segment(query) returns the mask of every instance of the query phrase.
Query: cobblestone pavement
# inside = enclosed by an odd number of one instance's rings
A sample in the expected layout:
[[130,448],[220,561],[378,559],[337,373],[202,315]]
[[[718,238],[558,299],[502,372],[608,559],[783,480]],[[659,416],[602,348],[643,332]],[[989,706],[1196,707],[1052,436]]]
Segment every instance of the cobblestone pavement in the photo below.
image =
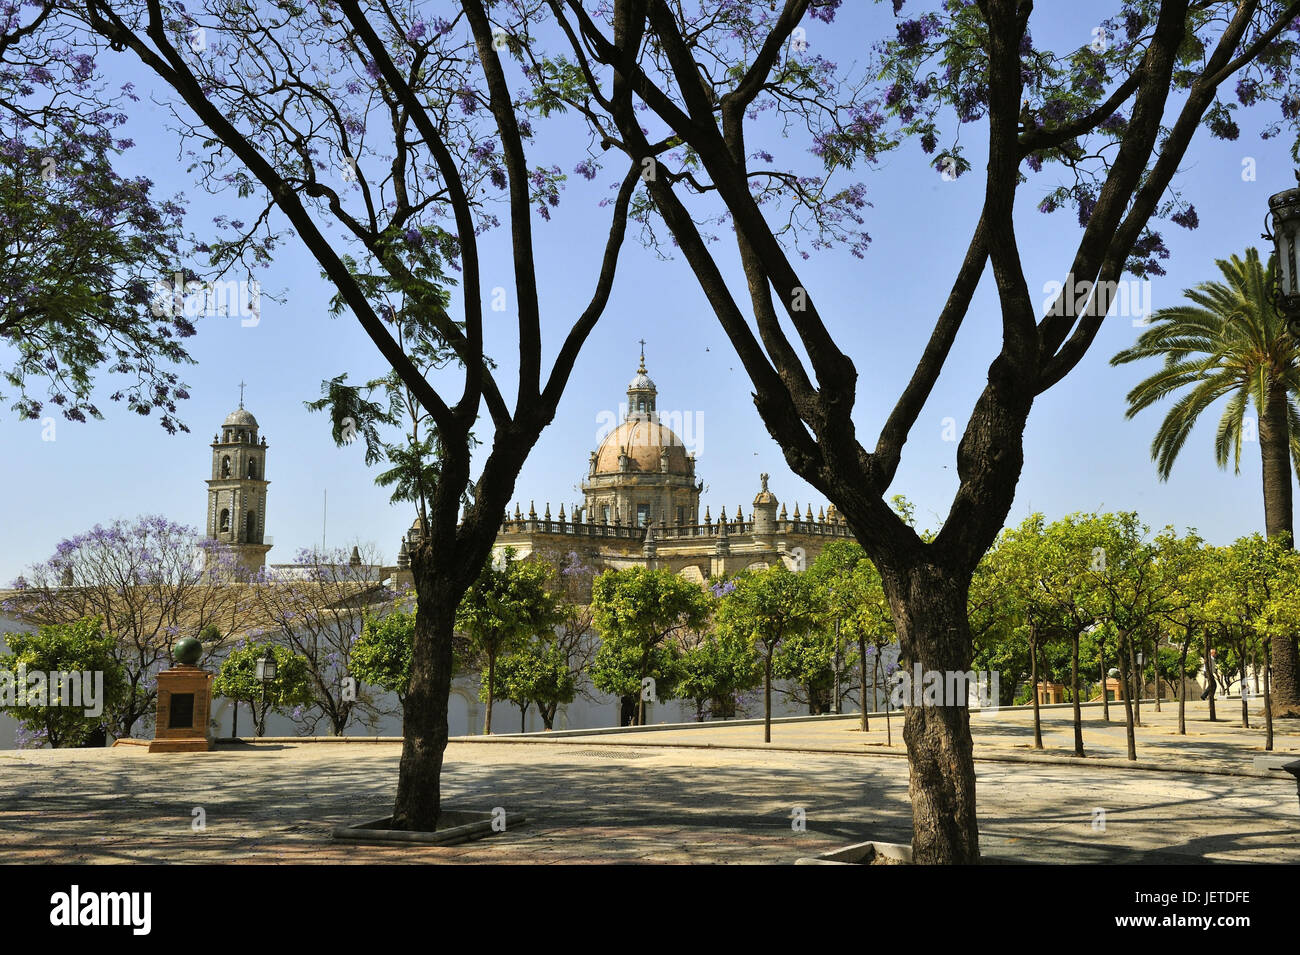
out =
[[[1197,701],[1187,704],[1185,734],[1178,734],[1177,702],[1164,701],[1159,713],[1149,701],[1140,707],[1142,725],[1136,729],[1136,751],[1140,764],[1182,769],[1234,773],[1250,771],[1255,755],[1265,755],[1265,728],[1260,706],[1251,705],[1249,728],[1242,728],[1240,699],[1219,700],[1216,723],[1208,722],[1208,706]],[[1043,750],[1033,749],[1033,710],[1005,709],[995,713],[972,712],[971,725],[977,759],[1030,758],[1078,763],[1073,754],[1073,710],[1068,707],[1040,710]],[[905,757],[901,715],[894,714],[887,723],[883,717],[872,716],[868,734],[860,732],[858,715],[772,725],[772,746],[810,751],[864,753]],[[558,738],[575,745],[642,745],[649,742],[679,745],[765,748],[762,725],[704,724],[687,728]],[[1082,720],[1086,762],[1128,766],[1123,705],[1112,705],[1108,723],[1101,707],[1083,707]],[[1273,754],[1300,757],[1300,720],[1276,720]],[[503,739],[474,737],[474,742],[500,743]],[[533,740],[542,734],[528,734]]]
[[[139,748],[0,752],[0,863],[37,862],[498,863],[783,863],[866,838],[905,842],[911,837],[906,760],[853,754],[646,746],[661,734],[631,734],[522,744],[454,742],[448,748],[443,803],[449,808],[518,810],[529,822],[480,842],[451,847],[397,848],[344,845],[329,838],[332,827],[384,815],[390,808],[400,749],[397,744],[264,744],[199,754],[149,755]],[[1300,863],[1300,804],[1291,778],[1150,772],[1066,759],[1044,763],[977,762],[982,847],[986,854],[1037,862],[1259,861]],[[1160,752],[1159,725],[1140,730],[1139,753]],[[1203,743],[1217,747],[1232,746],[1232,730],[1225,725]],[[1236,741],[1238,767],[1254,742],[1244,735]],[[815,724],[783,724],[774,729],[774,742],[786,741],[789,729]],[[206,830],[192,830],[193,809],[205,810]],[[807,831],[793,831],[792,812],[803,809]],[[997,754],[977,727],[977,751]],[[753,727],[729,727],[694,732],[733,734]],[[1006,738],[1018,736],[1008,713]]]

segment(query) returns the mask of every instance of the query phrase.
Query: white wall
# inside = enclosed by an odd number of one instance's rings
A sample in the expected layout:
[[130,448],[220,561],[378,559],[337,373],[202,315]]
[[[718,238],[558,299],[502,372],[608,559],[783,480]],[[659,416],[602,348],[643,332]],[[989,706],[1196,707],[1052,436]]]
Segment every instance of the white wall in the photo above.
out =
[[[0,709],[0,750],[10,750],[16,748],[16,733],[19,727],[18,722],[4,709]],[[0,655],[7,654],[9,650],[4,638],[6,634],[16,632],[33,632],[37,627],[21,622],[8,614],[0,613]]]

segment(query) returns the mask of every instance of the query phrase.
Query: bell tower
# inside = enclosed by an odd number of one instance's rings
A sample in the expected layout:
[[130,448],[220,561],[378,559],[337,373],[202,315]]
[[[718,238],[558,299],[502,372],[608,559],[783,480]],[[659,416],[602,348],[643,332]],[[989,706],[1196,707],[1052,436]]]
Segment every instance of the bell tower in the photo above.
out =
[[228,415],[212,443],[212,473],[208,481],[208,500],[205,537],[225,545],[233,552],[239,570],[245,574],[256,574],[265,565],[265,557],[272,545],[265,543],[266,491],[269,483],[266,479],[266,459],[268,447],[265,437],[258,438],[258,421],[243,406],[243,382],[239,408]]

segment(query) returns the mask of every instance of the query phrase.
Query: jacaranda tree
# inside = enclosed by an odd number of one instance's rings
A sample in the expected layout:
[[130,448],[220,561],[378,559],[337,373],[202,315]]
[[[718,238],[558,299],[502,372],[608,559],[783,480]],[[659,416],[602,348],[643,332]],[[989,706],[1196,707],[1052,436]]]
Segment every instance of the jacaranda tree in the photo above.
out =
[[[578,308],[545,305],[535,254],[538,226],[560,199],[564,173],[587,138],[559,133],[542,140],[533,127],[544,112],[514,64],[535,6],[467,0],[436,10],[378,0],[330,0],[309,6],[256,0],[233,8],[226,0],[52,0],[57,20],[84,46],[118,52],[154,77],[186,149],[194,150],[196,185],[225,195],[246,214],[224,216],[222,238],[210,244],[214,265],[259,260],[289,240],[312,255],[360,326],[430,419],[422,434],[437,434],[437,479],[428,496],[428,518],[410,553],[418,603],[410,682],[404,703],[405,738],[392,817],[394,828],[433,830],[438,822],[456,607],[487,559],[521,467],[555,412],[579,353],[608,302],[640,169],[629,162],[587,250],[575,250],[565,281],[588,290]],[[394,335],[374,293],[401,294],[403,320],[431,330],[454,359],[440,374],[428,378]],[[481,234],[504,224],[512,257],[507,275],[485,275]],[[485,331],[485,301],[506,304],[512,321]],[[473,473],[471,454],[478,440],[490,449]],[[495,355],[508,350],[511,378],[500,376]]]

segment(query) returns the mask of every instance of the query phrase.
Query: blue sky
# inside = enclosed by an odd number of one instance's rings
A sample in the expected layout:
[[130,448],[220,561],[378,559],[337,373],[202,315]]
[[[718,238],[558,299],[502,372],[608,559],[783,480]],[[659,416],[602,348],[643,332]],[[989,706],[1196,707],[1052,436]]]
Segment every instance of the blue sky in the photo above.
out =
[[[359,446],[334,448],[324,418],[307,412],[302,403],[318,396],[321,381],[346,370],[354,380],[386,370],[377,352],[353,319],[325,314],[330,291],[309,256],[291,240],[261,278],[265,288],[287,290],[285,304],[264,301],[260,323],[245,328],[238,318],[203,318],[189,348],[199,363],[181,372],[193,397],[180,408],[193,433],[168,437],[155,423],[102,400],[109,420],[80,425],[58,419],[55,441],[42,440],[42,426],[0,410],[0,442],[7,466],[0,473],[0,582],[51,554],[60,539],[115,518],[156,512],[198,527],[203,522],[212,435],[239,400],[239,381],[270,445],[267,527],[275,543],[268,559],[280,563],[322,539],[323,498],[328,492],[327,545],[374,542],[390,562],[413,515],[374,486]],[[771,489],[783,502],[826,504],[788,469],[753,408],[749,382],[683,260],[663,261],[631,241],[624,250],[610,306],[588,342],[556,416],[519,476],[516,496],[523,506],[571,506],[602,422],[620,406],[644,337],[648,368],[659,388],[659,409],[688,414],[711,513],[750,506],[763,471],[771,474]],[[1109,368],[1107,360],[1139,334],[1128,317],[1111,317],[1077,370],[1036,402],[1026,435],[1026,464],[1009,522],[1038,509],[1053,517],[1076,510],[1137,510],[1150,525],[1194,526],[1216,543],[1264,528],[1258,445],[1246,446],[1240,477],[1213,464],[1214,413],[1193,433],[1168,483],[1158,482],[1148,449],[1163,408],[1124,420],[1124,395],[1151,367]],[[858,364],[858,431],[870,444],[916,362],[964,252],[982,201],[982,124],[962,131],[976,173],[944,182],[913,145],[889,155],[878,170],[866,172],[872,245],[863,261],[841,250],[818,254],[800,273],[836,339]],[[1198,136],[1180,173],[1179,187],[1200,213],[1199,230],[1160,226],[1172,256],[1149,290],[1153,308],[1174,304],[1184,288],[1217,276],[1213,260],[1258,245],[1268,195],[1295,184],[1285,141],[1260,142],[1257,118],[1246,113],[1239,142],[1225,143]],[[959,436],[998,346],[1000,327],[992,278],[986,274],[943,377],[914,430],[892,491],[912,498],[923,526],[938,526],[956,488],[954,441],[944,440],[945,418],[954,418]],[[535,221],[546,347],[551,356],[591,291],[608,213],[596,206],[615,170],[589,182],[573,174],[551,222]],[[124,158],[124,168],[151,176],[163,193],[185,193],[196,230],[232,203],[195,190],[163,111],[144,95],[129,127],[139,146]],[[1019,192],[1017,232],[1031,291],[1061,279],[1080,232],[1073,212],[1039,215],[1036,204],[1059,180],[1050,167]],[[809,47],[843,63],[865,55],[870,40],[891,27],[888,5],[843,9],[835,25],[808,24]],[[1038,45],[1077,46],[1090,42],[1095,19],[1080,4],[1040,4],[1032,22]],[[512,284],[507,234],[501,229],[484,238],[484,290]],[[514,372],[513,313],[485,313],[502,324],[499,379],[508,386]],[[156,84],[121,57],[104,60],[114,80],[132,79],[146,95]],[[581,157],[557,136],[534,160],[571,168]],[[730,275],[739,274],[725,240],[714,248]],[[1255,160],[1255,180],[1241,176],[1247,158]]]

